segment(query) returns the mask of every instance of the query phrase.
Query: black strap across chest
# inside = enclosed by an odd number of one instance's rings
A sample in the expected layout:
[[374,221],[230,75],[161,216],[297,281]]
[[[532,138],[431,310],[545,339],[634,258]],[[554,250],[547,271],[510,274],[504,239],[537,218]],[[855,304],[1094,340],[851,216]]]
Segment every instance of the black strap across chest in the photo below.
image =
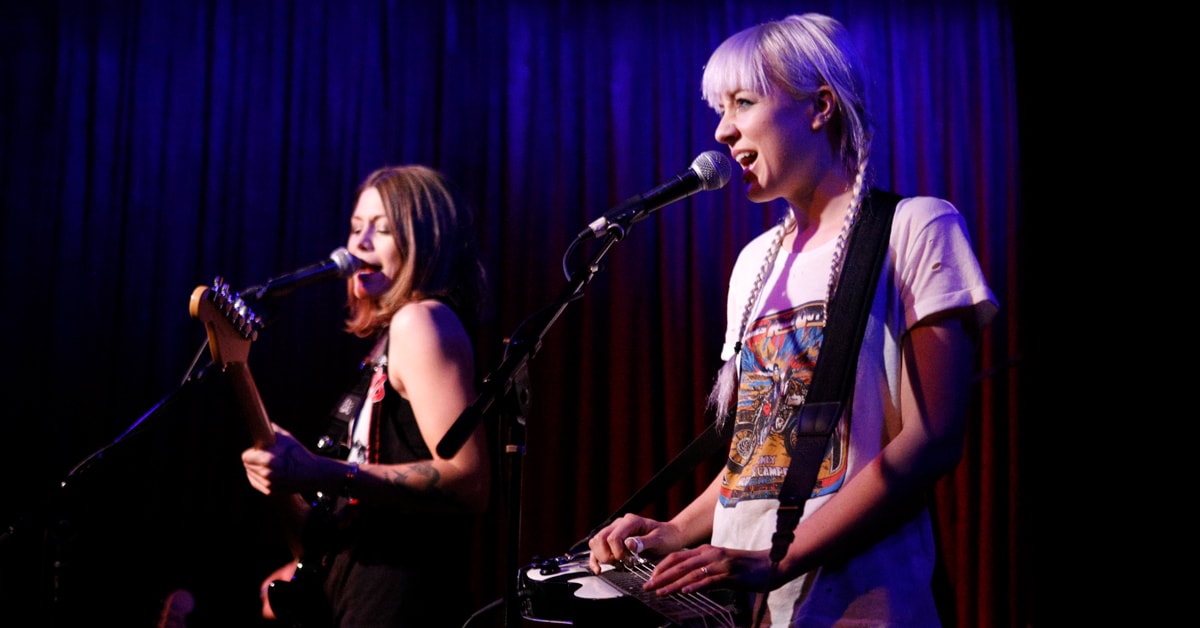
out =
[[804,503],[812,491],[831,435],[852,394],[859,352],[880,271],[886,258],[892,221],[900,196],[886,191],[872,190],[864,202],[848,240],[846,256],[836,291],[829,301],[823,340],[812,379],[796,425],[795,447],[791,453],[791,463],[780,491],[777,525],[772,541],[771,560],[776,563],[781,560],[794,537],[794,530],[802,515]]

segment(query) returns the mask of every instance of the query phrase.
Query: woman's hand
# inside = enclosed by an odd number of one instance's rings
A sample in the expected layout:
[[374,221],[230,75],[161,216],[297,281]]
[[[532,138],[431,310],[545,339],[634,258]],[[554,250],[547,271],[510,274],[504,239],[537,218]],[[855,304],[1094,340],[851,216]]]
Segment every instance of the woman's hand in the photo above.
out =
[[278,425],[274,425],[276,441],[273,445],[264,449],[252,448],[244,450],[241,457],[250,484],[257,490],[266,495],[277,493],[292,493],[306,490],[315,482],[320,480],[320,459],[306,448],[289,433]]
[[632,514],[626,514],[596,533],[589,541],[589,565],[592,572],[599,575],[602,564],[626,561],[634,555],[648,554],[661,557],[643,589],[665,595],[691,592],[716,585],[749,590],[768,590],[773,580],[768,551],[733,550],[705,544],[689,549],[681,549],[684,542],[682,532],[671,522],[664,523]]
[[602,564],[626,561],[634,554],[647,553],[656,556],[664,556],[692,544],[698,543],[711,537],[713,513],[721,485],[722,474],[717,474],[706,489],[678,514],[668,522],[661,522],[632,514],[626,514],[603,528],[589,539],[590,556],[589,561],[591,572],[600,574]]
[[652,591],[662,595],[678,593],[688,594],[701,589],[720,585],[725,588],[755,591],[767,591],[782,583],[781,579],[773,577],[768,551],[735,550],[706,544],[693,548],[673,552],[658,562],[651,576],[643,586],[644,591]]
[[665,523],[632,514],[626,514],[592,536],[588,543],[590,551],[589,565],[592,573],[600,574],[602,564],[627,561],[633,554],[649,553],[653,555],[662,556],[683,546],[679,530],[669,523]]

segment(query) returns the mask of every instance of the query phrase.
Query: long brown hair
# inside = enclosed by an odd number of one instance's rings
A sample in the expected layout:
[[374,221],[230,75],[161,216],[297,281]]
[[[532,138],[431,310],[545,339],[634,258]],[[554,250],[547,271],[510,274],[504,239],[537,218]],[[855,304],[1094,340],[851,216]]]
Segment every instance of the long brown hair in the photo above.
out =
[[474,325],[480,312],[486,281],[476,242],[472,211],[455,185],[439,172],[420,164],[382,167],[371,173],[360,185],[356,197],[369,188],[374,188],[379,192],[401,256],[401,267],[390,289],[378,299],[357,299],[348,285],[346,331],[365,338],[387,326],[395,312],[409,302],[431,298],[445,301],[453,308],[466,325]]

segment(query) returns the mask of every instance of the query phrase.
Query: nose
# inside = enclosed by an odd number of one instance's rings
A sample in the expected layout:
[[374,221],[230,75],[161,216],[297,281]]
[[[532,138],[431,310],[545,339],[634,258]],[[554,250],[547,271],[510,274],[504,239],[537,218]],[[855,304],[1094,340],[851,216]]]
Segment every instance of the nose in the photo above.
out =
[[731,146],[736,142],[737,136],[737,132],[736,127],[730,119],[729,114],[724,114],[719,121],[714,134],[715,139],[720,143]]
[[367,226],[357,233],[352,232],[348,239],[348,248],[354,250],[369,251],[373,249],[371,241],[371,236],[374,228]]

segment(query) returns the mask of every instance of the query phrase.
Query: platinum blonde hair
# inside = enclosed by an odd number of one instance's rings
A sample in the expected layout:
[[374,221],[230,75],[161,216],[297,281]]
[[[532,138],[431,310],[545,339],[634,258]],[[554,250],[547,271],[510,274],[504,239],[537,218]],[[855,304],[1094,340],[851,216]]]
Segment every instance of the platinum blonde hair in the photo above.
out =
[[807,13],[760,24],[741,31],[726,39],[712,54],[704,69],[701,84],[702,97],[718,113],[724,97],[742,89],[761,94],[775,94],[781,91],[796,99],[813,97],[821,86],[828,86],[836,96],[840,154],[848,173],[855,174],[871,134],[871,122],[867,114],[865,83],[862,66],[848,33],[840,22],[823,14]]

